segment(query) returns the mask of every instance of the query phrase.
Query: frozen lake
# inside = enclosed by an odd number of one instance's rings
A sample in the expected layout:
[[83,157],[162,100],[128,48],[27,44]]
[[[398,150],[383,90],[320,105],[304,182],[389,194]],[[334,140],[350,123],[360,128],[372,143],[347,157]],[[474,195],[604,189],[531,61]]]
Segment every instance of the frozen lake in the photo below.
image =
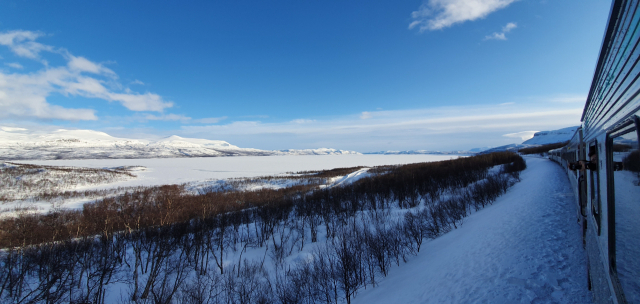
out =
[[230,157],[192,158],[124,159],[55,160],[39,161],[19,161],[19,163],[26,163],[42,165],[67,166],[98,168],[108,168],[122,166],[145,166],[146,170],[133,172],[138,176],[136,179],[97,186],[85,187],[81,189],[95,189],[127,186],[177,184],[215,179],[220,179],[274,175],[290,172],[331,169],[345,167],[391,165],[438,161],[458,158],[458,155],[325,155],[297,156],[252,156]]

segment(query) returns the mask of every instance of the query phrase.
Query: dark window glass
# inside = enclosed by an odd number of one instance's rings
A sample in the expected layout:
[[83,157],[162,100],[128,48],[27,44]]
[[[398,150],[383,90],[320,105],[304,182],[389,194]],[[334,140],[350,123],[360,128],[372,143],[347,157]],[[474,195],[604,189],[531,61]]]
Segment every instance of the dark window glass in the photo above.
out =
[[590,184],[590,195],[592,213],[594,217],[597,226],[598,236],[601,232],[601,213],[600,186],[600,181],[599,177],[600,173],[600,161],[598,147],[599,147],[597,143],[589,147],[588,154],[589,161],[596,164],[596,167],[589,170]]

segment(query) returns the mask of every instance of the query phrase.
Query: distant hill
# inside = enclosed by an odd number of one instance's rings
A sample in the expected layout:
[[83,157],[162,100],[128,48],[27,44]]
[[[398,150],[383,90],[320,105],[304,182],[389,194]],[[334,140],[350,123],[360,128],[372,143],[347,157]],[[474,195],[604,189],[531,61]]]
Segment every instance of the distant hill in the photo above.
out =
[[105,133],[91,130],[72,130],[60,129],[53,131],[45,132],[12,127],[0,127],[0,160],[97,159],[111,158],[116,159],[198,157],[241,156],[296,155],[324,155],[361,154],[357,152],[323,148],[318,149],[290,150],[264,150],[248,148],[241,148],[224,141],[171,136],[157,140],[147,140],[116,138]]
[[505,145],[488,149],[483,151],[479,152],[479,154],[483,154],[497,152],[510,151],[517,152],[519,149],[531,147],[536,145],[515,144],[508,144],[510,145]]
[[502,146],[484,149],[485,148],[477,148],[469,150],[475,152],[480,151],[477,153],[481,154],[505,151],[518,151],[524,148],[530,148],[550,144],[565,142],[570,140],[578,128],[578,126],[574,126],[557,130],[536,132],[532,138],[520,144],[515,144],[517,143]]
[[415,155],[419,154],[440,155],[472,155],[476,152],[468,151],[439,151],[417,150],[395,151],[390,150],[388,151],[368,152],[362,153],[365,154],[388,155]]
[[576,131],[579,127],[575,125],[574,127],[570,127],[552,131],[541,131],[534,134],[533,138],[525,141],[521,144],[530,146],[537,145],[541,145],[557,143],[568,141],[572,138]]

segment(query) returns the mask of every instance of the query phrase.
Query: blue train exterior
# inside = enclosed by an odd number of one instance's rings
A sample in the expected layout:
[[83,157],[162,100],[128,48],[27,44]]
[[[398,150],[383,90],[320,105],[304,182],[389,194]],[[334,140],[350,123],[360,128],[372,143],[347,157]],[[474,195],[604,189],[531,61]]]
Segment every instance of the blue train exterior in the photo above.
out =
[[[565,167],[573,188],[576,199],[577,221],[583,229],[583,239],[588,258],[589,284],[596,303],[640,303],[640,194],[640,174],[638,170],[640,158],[638,143],[640,136],[640,1],[613,1],[609,19],[589,93],[581,119],[581,126],[566,147],[550,151],[550,158]],[[571,164],[579,168],[570,169]]]

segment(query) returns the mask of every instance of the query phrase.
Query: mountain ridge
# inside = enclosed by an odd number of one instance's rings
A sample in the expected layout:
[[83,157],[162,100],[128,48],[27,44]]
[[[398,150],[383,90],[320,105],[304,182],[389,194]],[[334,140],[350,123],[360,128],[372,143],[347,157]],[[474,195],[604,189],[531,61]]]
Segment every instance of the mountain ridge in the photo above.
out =
[[174,135],[156,140],[117,138],[103,132],[91,130],[77,130],[59,129],[51,131],[37,131],[24,128],[9,127],[1,126],[0,131],[0,160],[40,160],[63,159],[94,159],[117,158],[129,159],[144,158],[204,157],[239,156],[301,155],[328,155],[361,154],[357,152],[327,148],[311,149],[263,150],[251,148],[241,148],[225,141],[194,138],[186,138]]

